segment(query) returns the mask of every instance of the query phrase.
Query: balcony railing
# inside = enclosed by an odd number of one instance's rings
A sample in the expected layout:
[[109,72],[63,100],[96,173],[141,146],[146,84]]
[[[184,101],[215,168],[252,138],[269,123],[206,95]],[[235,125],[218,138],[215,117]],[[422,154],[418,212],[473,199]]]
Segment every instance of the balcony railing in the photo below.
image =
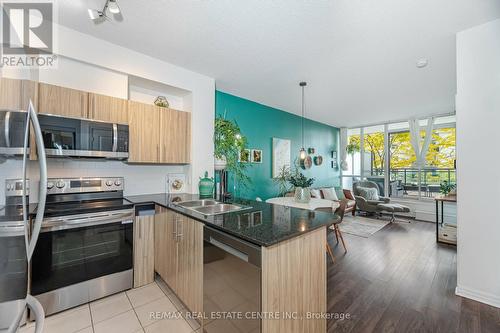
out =
[[[419,170],[414,168],[393,168],[389,170],[390,176],[390,195],[393,196],[403,197],[407,196],[411,197],[415,197],[419,195],[419,189],[422,197],[433,197],[440,192],[440,185],[444,180],[452,184],[456,184],[456,170],[451,168],[425,168],[420,171],[421,178],[419,187]],[[371,176],[382,176],[384,171],[380,169],[372,169]]]

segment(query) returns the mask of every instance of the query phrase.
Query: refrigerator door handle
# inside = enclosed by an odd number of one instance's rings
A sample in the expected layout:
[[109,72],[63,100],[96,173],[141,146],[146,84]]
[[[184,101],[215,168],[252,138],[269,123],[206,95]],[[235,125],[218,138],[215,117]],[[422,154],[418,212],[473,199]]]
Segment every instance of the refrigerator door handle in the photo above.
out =
[[26,234],[27,259],[29,263],[32,256],[38,239],[44,214],[47,190],[47,164],[44,143],[41,129],[39,123],[32,101],[30,99],[28,108],[27,123],[24,140],[23,165],[23,217],[26,228],[28,225],[28,215],[26,199],[26,167],[27,161],[30,121],[33,126],[35,137],[39,166],[40,177],[39,186],[37,213],[34,221],[32,236],[30,240],[28,240],[27,231]]

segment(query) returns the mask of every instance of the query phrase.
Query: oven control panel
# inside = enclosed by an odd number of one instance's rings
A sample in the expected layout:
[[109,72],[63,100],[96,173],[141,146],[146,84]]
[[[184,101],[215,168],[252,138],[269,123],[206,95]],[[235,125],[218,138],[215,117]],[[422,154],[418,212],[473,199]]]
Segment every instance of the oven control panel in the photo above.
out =
[[101,178],[95,177],[81,177],[79,178],[49,178],[47,184],[47,193],[50,194],[73,193],[99,192],[118,191],[124,191],[124,181],[122,177],[105,177]]
[[[6,179],[5,182],[5,196],[7,197],[18,196],[22,196],[23,188],[23,183],[22,179]],[[27,178],[26,183],[26,195],[29,195],[29,181]]]

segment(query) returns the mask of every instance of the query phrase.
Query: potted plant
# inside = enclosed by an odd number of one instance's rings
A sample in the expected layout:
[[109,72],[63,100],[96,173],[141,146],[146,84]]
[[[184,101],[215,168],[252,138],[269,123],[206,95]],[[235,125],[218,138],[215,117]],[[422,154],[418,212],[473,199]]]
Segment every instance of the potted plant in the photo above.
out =
[[215,170],[226,170],[234,173],[235,176],[243,186],[250,180],[244,173],[247,164],[239,162],[239,153],[246,148],[247,140],[241,133],[240,129],[237,123],[234,121],[227,120],[224,116],[216,116],[214,127],[214,155],[215,159],[214,164]]
[[440,193],[441,193],[446,196],[447,195],[448,195],[455,189],[455,185],[445,180],[446,181],[441,182],[440,185]]
[[308,178],[304,176],[301,172],[296,172],[294,175],[290,176],[290,183],[294,186],[295,190],[295,195],[294,197],[296,202],[303,203],[308,203],[311,199],[311,195],[309,187],[314,183],[314,178]]

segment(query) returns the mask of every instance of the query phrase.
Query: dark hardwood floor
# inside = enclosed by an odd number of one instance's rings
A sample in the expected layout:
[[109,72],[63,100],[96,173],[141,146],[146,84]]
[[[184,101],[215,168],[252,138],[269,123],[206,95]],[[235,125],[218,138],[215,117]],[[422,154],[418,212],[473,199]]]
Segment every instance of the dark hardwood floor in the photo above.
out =
[[343,233],[349,253],[344,255],[342,246],[337,244],[333,232],[329,236],[329,242],[333,249],[336,260],[333,264],[328,257],[328,312],[333,313],[342,313],[351,315],[349,319],[332,319],[328,321],[328,332],[500,332],[500,309],[459,297],[455,295],[456,279],[456,247],[435,243],[435,225],[431,223],[413,221],[412,223],[396,222],[388,225],[369,238],[363,238]]

